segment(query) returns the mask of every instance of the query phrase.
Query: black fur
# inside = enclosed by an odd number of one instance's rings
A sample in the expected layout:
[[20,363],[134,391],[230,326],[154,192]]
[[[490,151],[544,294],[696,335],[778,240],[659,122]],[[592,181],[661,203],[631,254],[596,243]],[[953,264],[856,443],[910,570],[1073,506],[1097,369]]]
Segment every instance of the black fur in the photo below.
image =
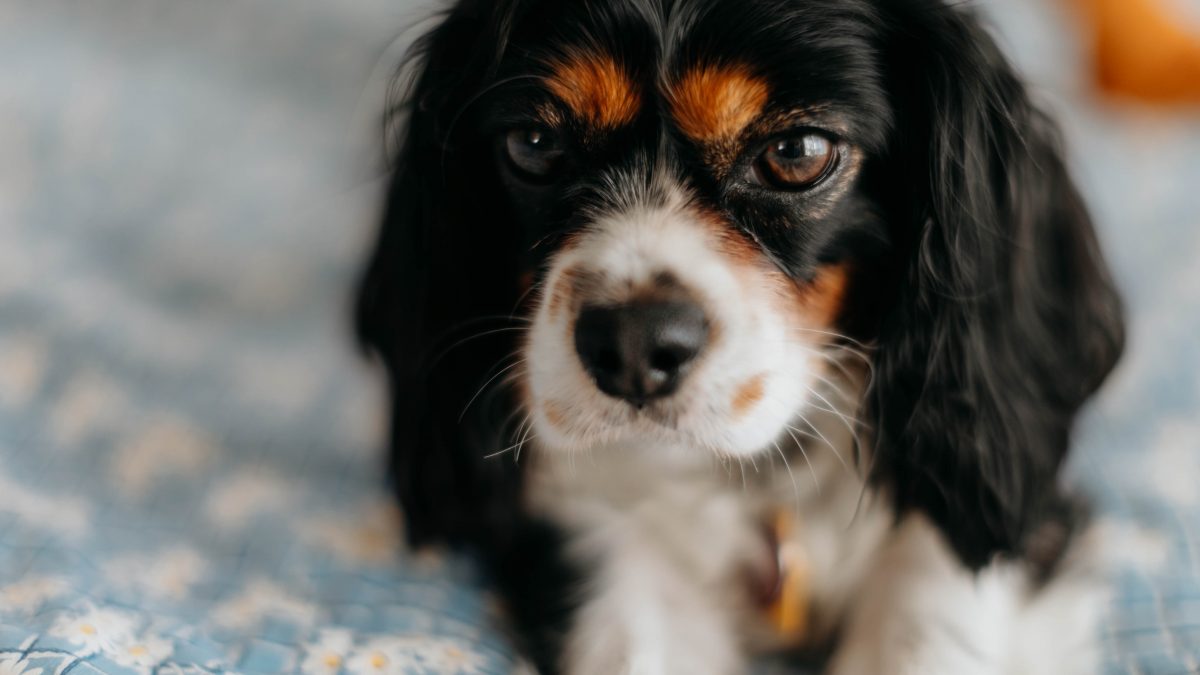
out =
[[908,106],[897,106],[899,136],[888,168],[902,192],[888,197],[906,227],[896,230],[897,289],[877,335],[876,380],[870,401],[877,430],[876,477],[891,486],[900,509],[923,509],[942,527],[965,562],[978,568],[995,553],[1020,554],[1041,520],[1062,510],[1057,478],[1076,413],[1113,367],[1124,345],[1121,306],[1101,256],[1088,214],[1062,163],[1055,127],[1029,100],[1024,87],[992,40],[964,13],[927,7],[892,23],[892,79]]
[[[391,471],[413,545],[443,541],[487,551],[540,664],[550,666],[580,572],[564,563],[554,531],[521,515],[521,469],[511,461],[484,459],[517,441],[518,393],[500,377],[483,387],[520,345],[522,276],[536,274],[557,236],[569,232],[600,167],[631,153],[666,152],[705,202],[754,235],[789,274],[804,278],[820,263],[847,259],[858,272],[842,329],[876,346],[869,406],[875,444],[872,477],[893,495],[899,510],[921,509],[937,522],[965,563],[977,568],[998,554],[1021,555],[1048,518],[1066,510],[1056,482],[1076,413],[1114,365],[1124,342],[1120,304],[1101,257],[1086,211],[1063,166],[1053,125],[1035,108],[1009,64],[969,12],[930,0],[462,0],[414,50],[420,66],[405,112],[408,116],[379,237],[360,288],[356,321],[361,340],[387,367],[392,402]],[[664,127],[654,109],[564,177],[562,190],[515,194],[495,168],[493,134],[536,101],[539,58],[585,42],[607,47],[634,76],[653,82],[656,60],[704,57],[747,61],[769,78],[780,104],[829,103],[867,154],[862,178],[832,211],[818,211],[798,197],[767,199],[725,190],[712,178],[694,170],[687,148],[662,142]],[[521,569],[543,569],[545,577],[514,574]]]
[[504,212],[498,184],[480,178],[476,170],[490,162],[490,153],[455,140],[475,135],[469,123],[455,128],[474,97],[494,76],[517,7],[515,3],[462,2],[437,29],[414,47],[413,58],[424,62],[405,110],[409,118],[388,192],[383,224],[358,292],[355,324],[362,344],[381,358],[387,371],[391,406],[389,467],[391,479],[404,511],[407,537],[412,546],[443,542],[478,552],[508,602],[522,648],[543,673],[551,673],[579,574],[561,555],[557,533],[548,525],[523,517],[519,505],[521,477],[517,464],[503,459],[486,461],[485,456],[508,445],[515,426],[515,393],[501,381],[472,403],[472,397],[515,354],[520,325],[513,317],[520,299],[521,252],[526,241],[512,216]]
[[505,440],[505,421],[493,419],[496,408],[510,409],[512,392],[498,391],[493,406],[472,406],[470,418],[460,420],[461,412],[495,366],[516,348],[516,339],[503,332],[472,339],[476,335],[508,326],[520,294],[518,283],[520,236],[510,218],[478,210],[481,204],[499,204],[499,191],[474,175],[481,158],[452,144],[453,123],[472,95],[494,77],[497,45],[504,43],[505,2],[488,11],[481,3],[464,3],[416,47],[415,57],[426,61],[412,95],[407,128],[388,194],[383,226],[360,288],[357,309],[357,328],[361,341],[383,360],[389,379],[392,408],[390,469],[407,518],[407,534],[413,546],[447,539],[454,544],[472,542],[485,533],[512,528],[520,476],[511,462],[483,462],[481,451]]

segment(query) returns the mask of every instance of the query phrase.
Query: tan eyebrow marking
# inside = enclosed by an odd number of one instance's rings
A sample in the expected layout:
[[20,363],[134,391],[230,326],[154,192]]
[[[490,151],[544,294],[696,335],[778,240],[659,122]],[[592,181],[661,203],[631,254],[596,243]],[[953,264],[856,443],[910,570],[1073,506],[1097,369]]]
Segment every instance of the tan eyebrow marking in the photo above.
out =
[[679,129],[692,140],[705,143],[732,141],[762,113],[768,100],[769,88],[765,80],[753,74],[747,66],[702,64],[691,69],[670,87],[668,94],[672,114]]
[[626,73],[611,56],[592,52],[577,51],[568,55],[565,59],[554,64],[552,73],[548,80],[548,86],[551,92],[562,101],[581,119],[598,129],[605,130],[613,129],[632,122],[636,118],[641,101],[635,86]]

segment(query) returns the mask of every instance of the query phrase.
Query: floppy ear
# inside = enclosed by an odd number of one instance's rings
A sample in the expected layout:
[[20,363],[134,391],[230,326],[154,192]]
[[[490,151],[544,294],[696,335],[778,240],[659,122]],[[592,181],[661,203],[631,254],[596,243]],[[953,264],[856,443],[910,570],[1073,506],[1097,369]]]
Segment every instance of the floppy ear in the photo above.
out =
[[412,50],[418,70],[403,111],[408,118],[387,195],[383,221],[358,292],[356,312],[357,331],[364,347],[378,355],[387,369],[391,401],[390,471],[406,517],[407,534],[413,545],[439,541],[462,543],[514,517],[519,476],[512,462],[484,459],[506,444],[506,416],[514,409],[513,396],[499,377],[480,400],[471,399],[516,350],[517,341],[509,319],[519,298],[518,234],[510,219],[496,209],[502,202],[489,175],[491,160],[489,144],[475,137],[463,113],[492,76],[504,43],[512,2],[462,2]]
[[892,197],[898,249],[896,294],[880,328],[875,379],[870,401],[877,434],[874,477],[890,486],[900,512],[922,509],[939,525],[966,564],[979,568],[996,553],[1021,554],[1038,526],[1061,505],[1056,480],[1077,411],[1113,368],[1123,346],[1122,311],[1083,204],[1065,169],[1053,125],[1030,103],[1025,89],[993,41],[969,14],[938,2],[912,2],[919,7],[895,19],[889,78],[897,88],[898,128],[904,130],[887,173],[896,184]]

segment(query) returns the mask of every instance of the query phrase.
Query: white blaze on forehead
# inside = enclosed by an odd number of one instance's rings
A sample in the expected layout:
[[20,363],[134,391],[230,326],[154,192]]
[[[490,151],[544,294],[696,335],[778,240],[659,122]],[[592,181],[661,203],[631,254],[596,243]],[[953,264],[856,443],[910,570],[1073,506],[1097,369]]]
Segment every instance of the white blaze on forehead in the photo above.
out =
[[622,286],[650,284],[662,273],[669,273],[704,301],[719,302],[738,291],[738,281],[733,272],[713,247],[711,238],[695,217],[672,206],[638,208],[626,213],[608,215],[590,228],[572,257],[577,262],[604,275],[614,290]]

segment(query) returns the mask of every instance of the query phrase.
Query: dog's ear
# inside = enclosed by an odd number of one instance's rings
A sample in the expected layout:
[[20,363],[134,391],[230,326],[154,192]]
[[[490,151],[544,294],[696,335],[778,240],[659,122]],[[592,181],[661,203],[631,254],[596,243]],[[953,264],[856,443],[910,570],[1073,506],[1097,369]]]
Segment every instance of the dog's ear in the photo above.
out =
[[875,377],[869,401],[876,432],[875,478],[890,487],[900,512],[924,510],[942,529],[965,563],[978,568],[998,553],[1020,554],[1045,515],[1055,510],[1058,498],[1057,474],[1068,446],[1074,416],[1115,365],[1123,344],[1122,311],[1085,208],[1064,167],[1054,126],[1030,103],[1026,89],[989,35],[968,12],[936,2],[914,0],[890,17],[889,77],[897,102],[897,128],[904,130],[887,162],[897,250],[894,293],[880,326]]
[[390,473],[405,513],[408,538],[413,545],[434,542],[466,543],[514,516],[519,477],[512,462],[484,458],[505,445],[506,416],[513,410],[513,395],[498,378],[478,400],[471,400],[518,346],[510,317],[519,299],[518,236],[510,219],[494,208],[502,202],[488,173],[492,164],[490,143],[473,135],[469,107],[495,74],[515,2],[464,1],[449,12],[438,26],[414,46],[410,58],[414,74],[400,111],[405,118],[380,229],[357,295],[356,320],[360,342],[386,365],[391,403]]

